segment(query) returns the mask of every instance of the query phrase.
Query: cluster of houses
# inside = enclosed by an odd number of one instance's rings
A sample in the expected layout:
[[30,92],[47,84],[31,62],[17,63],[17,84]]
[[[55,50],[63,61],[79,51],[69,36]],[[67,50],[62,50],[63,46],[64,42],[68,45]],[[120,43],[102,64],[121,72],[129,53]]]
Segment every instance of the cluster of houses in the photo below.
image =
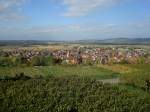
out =
[[28,61],[31,61],[32,58],[36,56],[48,56],[52,55],[52,52],[49,50],[42,50],[44,51],[37,50],[25,49],[21,49],[17,48],[17,49],[4,50],[0,50],[0,56],[3,57],[12,57],[10,56],[19,57],[20,56],[21,57]]
[[122,63],[120,62],[129,63],[137,63],[140,58],[145,57],[148,64],[149,62],[150,64],[150,58],[149,54],[147,57],[148,52],[144,49],[140,49],[118,48],[86,48],[82,46],[83,47],[74,48],[70,50],[58,49],[60,50],[48,49],[39,50],[33,49],[21,49],[5,50],[0,50],[0,56],[6,57],[11,56],[20,56],[24,57],[27,61],[31,61],[31,59],[35,56],[52,56],[57,59],[61,59],[63,63],[70,64],[83,64],[81,63],[90,64],[95,64],[99,63],[103,64],[114,63]]

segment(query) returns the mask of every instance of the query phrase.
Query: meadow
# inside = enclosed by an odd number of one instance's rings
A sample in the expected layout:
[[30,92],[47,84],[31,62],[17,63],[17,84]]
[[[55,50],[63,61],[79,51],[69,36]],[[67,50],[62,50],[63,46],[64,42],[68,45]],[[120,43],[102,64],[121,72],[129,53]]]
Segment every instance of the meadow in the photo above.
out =
[[6,79],[4,78],[14,77],[22,73],[32,78],[42,77],[46,78],[53,77],[65,77],[78,76],[82,78],[87,78],[99,80],[115,79],[119,79],[119,82],[124,85],[136,88],[138,88],[140,91],[141,89],[145,91],[149,86],[149,82],[146,82],[150,80],[150,65],[148,64],[113,64],[111,65],[93,65],[89,66],[81,65],[61,65],[43,66],[25,66],[7,67],[0,67],[0,79]]
[[102,68],[99,68],[95,66],[89,66],[77,65],[72,66],[66,65],[67,66],[61,65],[58,65],[54,66],[41,66],[21,67],[0,67],[0,78],[2,79],[6,77],[13,77],[18,74],[23,73],[28,76],[32,77],[32,78],[40,76],[45,77],[55,77],[70,76],[74,76],[87,77],[99,79],[106,79],[113,78],[117,78],[120,74],[116,72]]

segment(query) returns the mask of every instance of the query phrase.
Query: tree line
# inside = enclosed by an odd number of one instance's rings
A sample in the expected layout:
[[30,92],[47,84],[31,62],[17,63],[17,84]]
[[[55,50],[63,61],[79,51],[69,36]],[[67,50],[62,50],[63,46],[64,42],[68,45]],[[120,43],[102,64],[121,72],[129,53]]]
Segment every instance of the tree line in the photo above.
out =
[[0,57],[0,66],[3,67],[8,67],[19,66],[23,65],[21,66],[49,66],[57,64],[61,64],[62,60],[60,59],[55,58],[52,56],[46,56],[48,57],[42,56],[35,56],[29,60],[24,57],[20,56],[13,56],[9,57]]

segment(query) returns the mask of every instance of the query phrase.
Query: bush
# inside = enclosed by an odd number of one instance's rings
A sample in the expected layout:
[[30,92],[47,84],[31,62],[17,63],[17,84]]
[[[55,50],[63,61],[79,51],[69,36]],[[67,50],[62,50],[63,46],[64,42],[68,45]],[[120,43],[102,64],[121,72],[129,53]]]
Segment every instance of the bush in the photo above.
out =
[[129,64],[129,61],[125,59],[121,60],[120,64]]
[[14,64],[11,58],[9,57],[0,57],[0,66],[5,67],[9,67],[14,65]]
[[85,60],[83,61],[83,65],[91,65],[89,66],[93,65],[93,63],[90,59]]
[[62,60],[60,59],[54,58],[53,60],[53,64],[62,64]]
[[0,57],[0,66],[5,67],[19,66],[19,65],[23,64],[23,59],[22,61],[21,57]]
[[13,66],[18,66],[22,64],[22,62],[21,57],[12,57],[11,59],[13,63]]
[[41,56],[36,56],[34,57],[33,57],[31,61],[31,65],[36,66],[48,66],[53,65],[53,57],[51,56],[47,57]]

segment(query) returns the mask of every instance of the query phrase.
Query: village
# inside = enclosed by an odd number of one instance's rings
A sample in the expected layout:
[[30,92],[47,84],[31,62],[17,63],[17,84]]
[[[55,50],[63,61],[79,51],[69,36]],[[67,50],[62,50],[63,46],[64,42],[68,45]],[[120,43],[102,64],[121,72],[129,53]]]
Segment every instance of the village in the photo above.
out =
[[87,48],[83,46],[79,46],[71,49],[47,49],[38,50],[36,49],[21,49],[19,48],[7,50],[0,50],[0,56],[3,57],[12,57],[10,56],[17,57],[23,57],[23,59],[29,62],[31,61],[33,57],[38,56],[43,56],[45,57],[52,56],[56,59],[62,60],[61,61],[61,63],[66,64],[74,65],[79,64],[104,64],[117,63],[132,64],[136,63],[140,63],[144,61],[144,63],[150,63],[150,53],[147,49],[139,48],[134,48],[134,49],[118,47],[116,48],[112,47],[108,47],[104,48],[104,47],[91,48]]

